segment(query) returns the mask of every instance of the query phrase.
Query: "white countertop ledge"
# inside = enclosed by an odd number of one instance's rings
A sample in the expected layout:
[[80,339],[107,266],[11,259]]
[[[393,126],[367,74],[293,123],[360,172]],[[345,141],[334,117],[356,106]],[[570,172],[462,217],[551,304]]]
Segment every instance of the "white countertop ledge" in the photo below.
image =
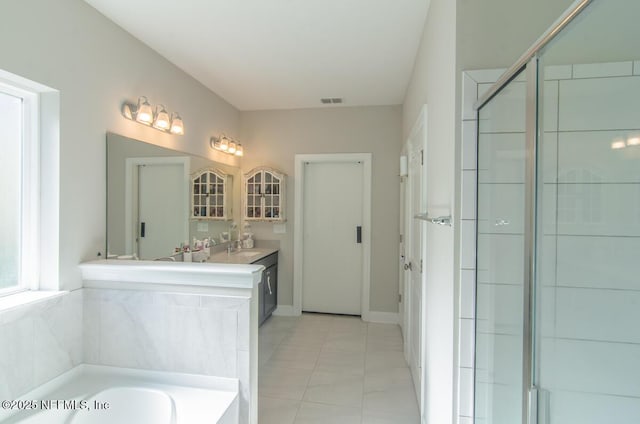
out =
[[251,289],[257,285],[260,280],[264,267],[260,265],[220,264],[216,263],[195,263],[152,261],[122,260],[97,260],[79,264],[85,285],[87,281],[123,282],[133,283],[169,285],[174,286],[190,286],[228,288],[242,288]]

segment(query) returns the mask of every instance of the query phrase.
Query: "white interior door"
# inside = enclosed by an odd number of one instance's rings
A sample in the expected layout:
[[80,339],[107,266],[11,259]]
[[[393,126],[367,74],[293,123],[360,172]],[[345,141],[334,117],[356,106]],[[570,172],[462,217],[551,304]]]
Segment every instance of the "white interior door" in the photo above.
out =
[[422,353],[423,279],[422,271],[424,252],[424,222],[413,217],[425,211],[425,193],[423,157],[424,147],[424,127],[419,122],[408,141],[409,165],[407,182],[405,226],[406,230],[405,263],[405,291],[407,298],[405,306],[408,310],[406,314],[407,336],[405,343],[405,355],[409,364],[416,392],[417,398],[421,399],[422,363]]
[[187,207],[185,191],[189,190],[184,181],[184,164],[145,164],[137,166],[138,172],[138,217],[136,229],[137,254],[140,259],[153,259],[167,256],[172,254],[175,247],[189,238],[185,223]]
[[357,241],[357,227],[362,227],[363,213],[364,169],[362,162],[342,162],[338,163],[316,162],[306,162],[304,166],[303,211],[303,235],[304,241],[303,266],[302,311],[357,315],[361,314],[363,274],[363,253],[362,244]]

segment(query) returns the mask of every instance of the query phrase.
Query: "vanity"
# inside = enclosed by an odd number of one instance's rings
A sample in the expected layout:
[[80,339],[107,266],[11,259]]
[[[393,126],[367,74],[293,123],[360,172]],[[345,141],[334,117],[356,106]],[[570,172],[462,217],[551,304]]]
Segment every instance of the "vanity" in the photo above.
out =
[[270,317],[277,307],[278,279],[278,250],[274,248],[256,248],[252,249],[243,249],[232,252],[223,251],[212,254],[208,261],[211,263],[236,264],[243,264],[262,265],[264,269],[262,276],[258,283],[258,322],[260,326]]

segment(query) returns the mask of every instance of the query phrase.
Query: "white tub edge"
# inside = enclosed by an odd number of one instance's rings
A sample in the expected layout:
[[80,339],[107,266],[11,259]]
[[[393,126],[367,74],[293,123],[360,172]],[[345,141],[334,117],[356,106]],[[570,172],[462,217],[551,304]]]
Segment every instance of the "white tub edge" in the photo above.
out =
[[[27,401],[31,400],[44,399],[46,395],[67,384],[74,379],[84,374],[91,375],[104,375],[140,378],[151,383],[182,385],[197,388],[231,392],[236,393],[236,403],[239,397],[239,380],[235,378],[191,374],[183,373],[147,370],[96,365],[86,364],[81,364],[68,371],[15,399]],[[8,410],[0,409],[0,422],[22,412],[19,410]]]

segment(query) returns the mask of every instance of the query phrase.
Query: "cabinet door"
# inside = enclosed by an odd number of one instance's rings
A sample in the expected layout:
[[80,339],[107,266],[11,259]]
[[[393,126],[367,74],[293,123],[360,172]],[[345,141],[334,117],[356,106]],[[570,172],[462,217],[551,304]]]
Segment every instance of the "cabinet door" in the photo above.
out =
[[265,270],[263,275],[264,289],[264,310],[265,316],[269,316],[276,308],[277,304],[277,265],[272,265]]
[[243,198],[243,212],[245,220],[276,222],[281,222],[285,221],[284,213],[285,175],[273,169],[264,167],[258,167],[245,174],[244,178],[245,186]]

